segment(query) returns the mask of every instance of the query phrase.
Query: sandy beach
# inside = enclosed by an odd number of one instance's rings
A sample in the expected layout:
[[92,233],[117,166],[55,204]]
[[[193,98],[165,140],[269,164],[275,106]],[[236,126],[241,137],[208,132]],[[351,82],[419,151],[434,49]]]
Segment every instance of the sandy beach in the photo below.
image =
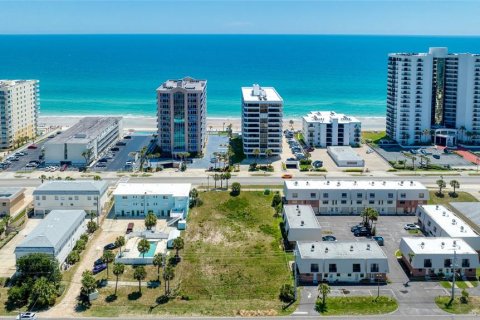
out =
[[[156,118],[152,117],[127,117],[123,117],[123,125],[125,130],[146,131],[156,131]],[[39,116],[39,127],[70,127],[80,120],[84,116]],[[241,119],[232,117],[230,118],[215,118],[207,118],[207,130],[219,131],[224,129],[227,125],[231,124],[234,131],[239,132],[241,129]],[[362,129],[365,131],[374,131],[385,130],[386,121],[385,117],[357,117],[362,123]],[[302,123],[301,118],[293,118],[293,127],[296,129],[301,129]],[[290,128],[290,118],[284,120],[284,128]]]

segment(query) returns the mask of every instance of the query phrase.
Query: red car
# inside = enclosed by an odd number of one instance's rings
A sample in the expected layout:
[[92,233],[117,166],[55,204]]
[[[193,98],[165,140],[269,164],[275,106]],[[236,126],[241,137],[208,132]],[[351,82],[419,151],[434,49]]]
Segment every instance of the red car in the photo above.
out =
[[31,149],[37,149],[38,148],[37,145],[33,144],[31,145],[30,145],[26,148]]

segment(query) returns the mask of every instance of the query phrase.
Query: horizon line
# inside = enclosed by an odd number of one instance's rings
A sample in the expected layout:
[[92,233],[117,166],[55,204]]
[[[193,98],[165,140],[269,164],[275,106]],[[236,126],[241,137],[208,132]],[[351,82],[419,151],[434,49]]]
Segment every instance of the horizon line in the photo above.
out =
[[480,34],[406,34],[385,34],[367,33],[363,34],[349,33],[0,33],[0,36],[87,36],[103,36],[107,35],[112,36],[123,36],[128,35],[130,36],[139,35],[137,36],[146,35],[182,36],[363,36],[380,37],[384,36],[397,37],[480,37]]

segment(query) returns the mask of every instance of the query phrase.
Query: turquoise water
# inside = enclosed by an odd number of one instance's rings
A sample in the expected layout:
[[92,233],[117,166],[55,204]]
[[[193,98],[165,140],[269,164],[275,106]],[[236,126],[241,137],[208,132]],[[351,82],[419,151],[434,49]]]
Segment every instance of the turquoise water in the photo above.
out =
[[417,37],[395,36],[311,36],[289,35],[57,35],[53,36],[0,36],[0,78],[35,78],[41,81],[41,115],[116,114],[144,116],[155,116],[155,89],[166,79],[187,76],[208,79],[208,115],[212,117],[240,117],[240,87],[258,83],[265,86],[275,86],[284,99],[286,116],[300,116],[311,110],[334,110],[360,116],[385,116],[386,61],[388,52],[426,52],[429,46],[448,46],[451,52],[480,52],[480,37]]
[[[150,245],[150,248],[148,252],[146,252],[144,256],[147,257],[154,257],[158,242],[154,241],[149,241]],[[141,254],[139,254],[139,257],[143,257],[143,255]]]

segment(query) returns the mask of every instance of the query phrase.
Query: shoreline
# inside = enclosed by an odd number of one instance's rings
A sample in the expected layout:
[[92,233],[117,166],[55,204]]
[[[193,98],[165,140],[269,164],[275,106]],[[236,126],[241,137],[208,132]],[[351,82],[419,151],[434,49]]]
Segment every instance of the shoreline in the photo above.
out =
[[[63,115],[55,116],[39,116],[38,122],[40,127],[71,127],[81,119],[87,116],[98,116],[102,117],[111,116],[120,116],[118,115]],[[123,116],[123,130],[148,131],[156,131],[156,117],[140,116]],[[214,131],[224,130],[224,127],[231,123],[233,131],[237,132],[241,131],[241,117],[235,117],[221,118],[219,117],[207,117],[207,130]],[[362,131],[380,131],[385,130],[386,124],[386,117],[355,117],[362,122]],[[284,128],[290,127],[290,120],[294,121],[293,125],[294,129],[298,130],[301,129],[302,123],[301,118],[296,118],[286,117],[283,121]]]

